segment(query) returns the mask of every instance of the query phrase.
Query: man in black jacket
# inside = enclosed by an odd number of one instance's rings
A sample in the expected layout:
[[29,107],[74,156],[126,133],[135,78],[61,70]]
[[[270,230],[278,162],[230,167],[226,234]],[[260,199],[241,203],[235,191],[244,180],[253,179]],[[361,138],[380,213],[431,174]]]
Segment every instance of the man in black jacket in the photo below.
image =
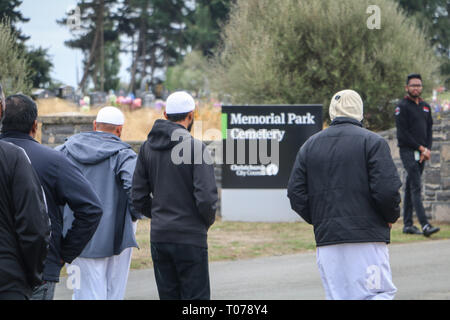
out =
[[[32,167],[30,162],[25,153],[22,149],[6,142],[0,141],[0,300],[24,300],[30,297],[33,287],[41,284],[45,257],[47,253],[50,234],[50,226],[44,194],[38,178]],[[5,99],[0,85],[0,118],[3,112]]]
[[353,90],[345,90],[336,94],[332,99],[330,106],[330,117],[332,121],[330,127],[307,140],[298,153],[288,185],[288,195],[293,209],[307,222],[313,225],[317,247],[317,261],[325,290],[327,299],[393,299],[396,289],[392,282],[387,245],[390,241],[390,226],[399,218],[400,189],[401,183],[386,141],[378,135],[362,128],[363,104],[359,95]]
[[177,92],[168,97],[164,114],[167,120],[157,120],[146,141],[140,149],[132,184],[132,196],[134,208],[151,219],[151,250],[159,296],[163,300],[210,300],[210,287],[208,265],[207,232],[215,220],[216,205],[218,198],[212,162],[205,150],[205,145],[191,136],[189,132],[192,128],[195,103],[191,96],[184,92]]
[[429,160],[431,156],[432,140],[432,129],[433,121],[431,113],[431,108],[420,96],[422,92],[422,80],[420,74],[412,74],[407,77],[405,89],[408,95],[400,101],[395,110],[395,115],[397,131],[398,146],[400,149],[400,156],[407,174],[403,206],[403,221],[404,225],[403,232],[407,234],[422,234],[422,233],[417,227],[413,225],[413,207],[417,215],[419,221],[422,226],[423,235],[428,236],[439,231],[440,229],[431,225],[426,216],[421,197],[421,176],[424,169],[425,161]]
[[[59,280],[59,275],[64,263],[71,263],[82,251],[96,230],[102,214],[101,203],[93,188],[77,167],[61,153],[48,147],[42,145],[33,139],[37,131],[37,106],[29,97],[20,94],[11,96],[6,99],[6,107],[2,130],[1,140],[10,142],[24,149],[31,161],[33,167],[36,171],[44,189],[47,201],[52,233],[48,255],[46,259],[43,277],[44,283],[40,286],[35,288],[32,299],[41,300],[53,300],[55,285]],[[74,211],[75,221],[65,237],[62,236],[63,224],[62,206],[66,204]]]

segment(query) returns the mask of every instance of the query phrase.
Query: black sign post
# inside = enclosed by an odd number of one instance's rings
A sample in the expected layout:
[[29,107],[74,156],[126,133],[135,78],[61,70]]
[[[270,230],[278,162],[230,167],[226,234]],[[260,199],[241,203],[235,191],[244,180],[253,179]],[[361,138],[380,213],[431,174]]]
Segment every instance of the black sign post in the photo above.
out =
[[255,221],[288,221],[297,220],[297,217],[290,208],[286,193],[287,184],[298,150],[309,137],[322,130],[322,105],[251,105],[241,106],[222,106],[223,165],[222,170],[222,216],[224,220]]

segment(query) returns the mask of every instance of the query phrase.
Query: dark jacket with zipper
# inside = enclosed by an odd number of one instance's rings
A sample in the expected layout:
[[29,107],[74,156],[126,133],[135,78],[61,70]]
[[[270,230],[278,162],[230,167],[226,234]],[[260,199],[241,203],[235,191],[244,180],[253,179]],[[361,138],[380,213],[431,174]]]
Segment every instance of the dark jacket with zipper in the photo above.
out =
[[34,286],[41,284],[44,261],[47,254],[50,232],[50,222],[47,212],[44,193],[38,178],[31,165],[23,149],[6,142],[0,141],[0,292],[14,292],[30,297]]
[[[62,153],[40,144],[27,134],[19,132],[12,131],[1,134],[0,139],[14,144],[24,149],[31,161],[44,189],[47,200],[49,217],[51,221],[51,236],[49,252],[45,264],[43,279],[47,281],[59,281],[60,271],[64,264],[61,260],[70,264],[80,254],[95,232],[102,216],[101,203],[92,186],[77,167]],[[76,221],[65,237],[62,236],[63,226],[63,207],[67,203],[75,213]]]
[[432,149],[432,130],[433,122],[431,108],[424,100],[419,99],[419,105],[408,96],[400,101],[395,110],[395,117],[396,123],[398,144],[399,148],[406,149],[411,151],[418,150],[421,145],[429,149]]
[[391,156],[388,144],[382,137],[363,128],[360,122],[349,118],[340,117],[335,119],[330,127],[308,139],[299,151],[294,165],[288,185],[288,195],[292,207],[305,221],[314,226],[315,237],[317,246],[321,246],[346,243],[379,242],[390,243],[390,230],[387,223],[393,223],[399,218],[400,188],[401,182]]
[[218,197],[214,173],[214,168],[203,143],[193,138],[183,126],[166,120],[157,120],[148,136],[148,140],[143,144],[140,150],[133,179],[132,190],[133,207],[151,219],[151,242],[186,244],[202,247],[207,247],[207,232],[210,226],[214,223]]

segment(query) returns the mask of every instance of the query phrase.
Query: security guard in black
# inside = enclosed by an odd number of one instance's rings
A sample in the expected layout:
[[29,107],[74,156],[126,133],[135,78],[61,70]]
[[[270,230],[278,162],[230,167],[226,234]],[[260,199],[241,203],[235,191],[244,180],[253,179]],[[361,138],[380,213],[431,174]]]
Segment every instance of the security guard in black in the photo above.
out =
[[[400,102],[395,111],[397,131],[398,145],[400,149],[400,157],[407,174],[405,185],[405,191],[403,205],[403,222],[404,224],[403,233],[410,234],[422,234],[427,237],[441,230],[437,227],[433,227],[428,221],[422,201],[421,193],[422,189],[421,177],[424,170],[425,162],[431,159],[432,135],[432,128],[433,122],[431,114],[431,107],[420,97],[423,88],[422,83],[422,77],[418,74],[408,75],[405,89],[407,96]],[[413,211],[415,211],[418,219],[422,227],[422,231],[413,225]]]
[[395,111],[398,143],[398,147],[403,148],[408,148],[414,150],[418,150],[421,145],[431,150],[432,144],[432,128],[433,122],[430,105],[420,98],[419,97],[418,104],[409,96],[405,96],[396,107]]

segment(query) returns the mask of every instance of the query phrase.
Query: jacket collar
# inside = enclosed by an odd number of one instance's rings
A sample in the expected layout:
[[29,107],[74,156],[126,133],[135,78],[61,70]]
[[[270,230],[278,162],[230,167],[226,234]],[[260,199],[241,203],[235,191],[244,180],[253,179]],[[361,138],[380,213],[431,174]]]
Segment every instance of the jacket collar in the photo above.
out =
[[21,139],[35,141],[33,142],[39,143],[29,135],[22,132],[16,131],[7,131],[9,132],[5,132],[0,135],[0,139],[9,138]]
[[[416,105],[416,101],[408,95],[407,95],[403,98],[409,100],[415,103]],[[418,99],[419,101],[419,105],[422,101],[423,102],[425,101],[420,97]]]
[[355,119],[346,117],[337,117],[332,121],[331,126],[336,125],[349,123],[350,124],[356,125],[362,127],[362,123]]

